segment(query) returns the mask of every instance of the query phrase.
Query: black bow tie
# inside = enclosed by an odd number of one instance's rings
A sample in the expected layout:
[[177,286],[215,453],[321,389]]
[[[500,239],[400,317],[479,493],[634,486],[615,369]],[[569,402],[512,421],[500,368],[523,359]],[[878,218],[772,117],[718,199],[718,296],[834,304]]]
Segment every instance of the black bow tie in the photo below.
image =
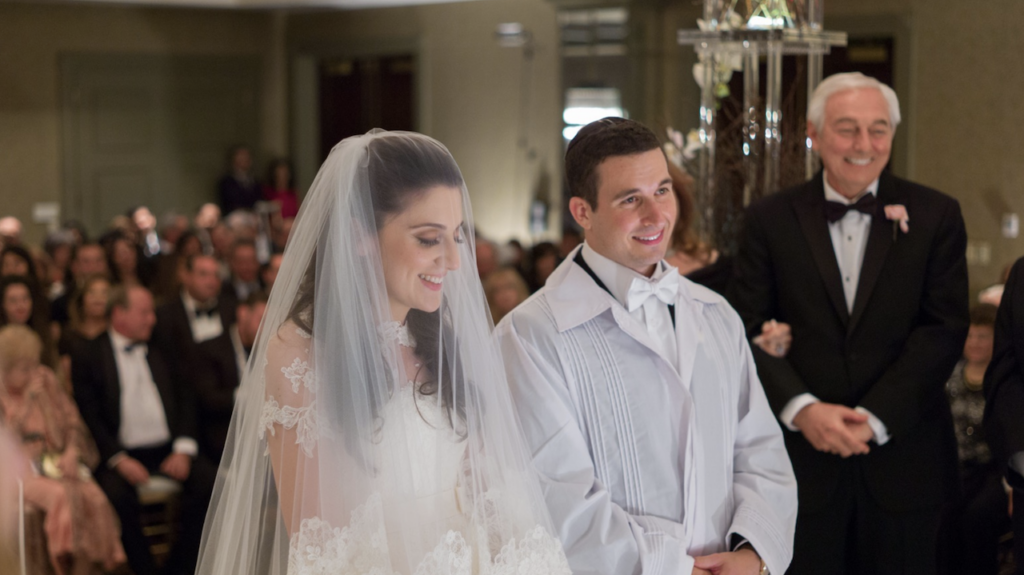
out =
[[204,315],[208,317],[211,317],[219,312],[219,307],[215,305],[208,308],[202,309],[197,308],[195,311],[195,315],[198,317]]
[[144,342],[134,342],[129,344],[124,347],[124,351],[128,353],[132,353],[137,349],[142,349],[144,353],[148,351],[148,345]]
[[845,204],[833,201],[825,201],[825,215],[829,223],[835,223],[844,217],[851,209],[873,217],[877,211],[877,198],[872,193],[867,193],[861,197],[858,201],[852,204]]

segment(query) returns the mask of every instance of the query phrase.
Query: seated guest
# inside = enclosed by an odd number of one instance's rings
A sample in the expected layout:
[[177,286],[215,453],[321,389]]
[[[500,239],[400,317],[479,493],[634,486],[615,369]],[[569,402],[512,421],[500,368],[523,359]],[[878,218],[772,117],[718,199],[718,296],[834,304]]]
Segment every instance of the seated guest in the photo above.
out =
[[15,275],[36,278],[36,272],[33,260],[31,255],[27,249],[19,245],[10,245],[3,248],[0,252],[0,277]]
[[43,344],[37,335],[25,326],[10,325],[0,329],[0,421],[7,430],[20,438],[24,456],[33,464],[33,471],[24,478],[24,492],[27,503],[45,513],[44,534],[26,532],[26,557],[29,561],[28,573],[48,572],[47,560],[57,573],[98,574],[113,569],[126,560],[113,510],[104,494],[90,476],[89,469],[100,462],[97,450],[74,403],[57,382],[52,370],[39,364]]
[[946,387],[955,427],[963,487],[962,500],[958,514],[959,556],[961,563],[957,573],[993,575],[997,574],[997,545],[999,537],[1010,529],[1010,521],[1007,515],[1008,498],[1001,482],[1001,466],[994,460],[982,426],[985,407],[983,383],[986,370],[992,358],[995,321],[998,308],[989,304],[979,304],[971,310],[969,332],[964,346],[962,359],[956,365]]
[[53,342],[48,317],[47,301],[36,289],[31,279],[24,276],[5,276],[0,281],[0,326],[11,324],[24,325],[32,329],[40,338],[43,345],[42,358],[44,364],[52,369],[56,369],[59,365],[56,348]]
[[20,220],[13,216],[0,217],[0,246],[20,245],[21,240],[22,228],[22,224]]
[[542,242],[533,246],[530,251],[526,263],[526,272],[524,276],[532,294],[544,286],[548,278],[560,262],[559,248],[550,242]]
[[155,569],[140,523],[140,507],[136,487],[148,482],[151,474],[160,473],[182,483],[180,529],[165,572],[172,574],[190,573],[194,571],[205,513],[216,472],[212,465],[198,453],[195,429],[195,401],[189,380],[172,380],[169,364],[159,349],[146,346],[156,319],[150,291],[138,286],[118,286],[111,290],[108,306],[110,329],[75,352],[72,359],[75,398],[100,452],[100,463],[95,472],[96,480],[110,499],[121,520],[123,541],[129,564],[136,574],[154,573]]
[[493,321],[495,325],[506,315],[527,299],[530,294],[525,281],[517,270],[512,267],[505,267],[497,270],[487,276],[484,280],[483,285]]
[[105,251],[99,243],[85,243],[73,247],[70,266],[71,282],[64,294],[53,301],[51,305],[51,320],[63,327],[67,324],[70,318],[69,311],[69,303],[72,296],[81,286],[85,278],[97,274],[107,274],[108,270]]
[[44,244],[44,248],[52,263],[50,280],[51,288],[47,294],[48,299],[53,301],[68,291],[70,280],[68,273],[72,256],[75,246],[75,237],[73,233],[67,230],[59,230],[48,234]]
[[105,274],[96,274],[86,278],[81,287],[72,299],[70,310],[71,319],[66,329],[62,333],[58,348],[65,374],[70,374],[71,367],[70,362],[72,351],[86,342],[95,338],[106,332],[109,327],[106,314],[106,309],[111,282]]
[[283,257],[283,253],[272,253],[267,264],[260,267],[260,280],[263,285],[265,290],[269,293],[273,286],[279,272]]
[[187,366],[188,372],[180,374],[193,382],[197,405],[197,431],[200,451],[215,462],[219,462],[226,436],[227,427],[234,405],[235,391],[241,378],[229,328],[234,323],[235,311],[226,308],[234,305],[233,300],[219,301],[217,295],[221,287],[216,259],[203,255],[193,255],[186,263],[186,271],[183,277],[183,288],[178,297],[171,299],[157,310],[157,326],[153,335],[152,347],[160,350],[164,357],[175,358],[178,365]]
[[230,268],[230,279],[223,284],[222,294],[233,301],[238,302],[245,300],[250,294],[261,289],[259,281],[259,264],[255,245],[252,241],[244,240],[238,240],[232,246],[230,255],[227,260]]
[[139,247],[126,235],[116,234],[107,238],[105,243],[109,270],[115,283],[130,286],[145,286],[146,284],[140,271],[139,260]]
[[[239,385],[242,382],[248,360],[256,340],[257,334],[265,312],[268,300],[268,294],[264,290],[250,295],[245,302],[240,303],[236,309],[237,322],[230,327],[229,331],[239,375]],[[212,429],[209,435],[211,444],[219,447],[219,453],[223,452],[228,425],[230,423],[231,411],[225,411],[220,414],[220,423],[221,429],[214,429],[213,425],[208,426]],[[236,387],[235,394],[237,400],[242,389]]]

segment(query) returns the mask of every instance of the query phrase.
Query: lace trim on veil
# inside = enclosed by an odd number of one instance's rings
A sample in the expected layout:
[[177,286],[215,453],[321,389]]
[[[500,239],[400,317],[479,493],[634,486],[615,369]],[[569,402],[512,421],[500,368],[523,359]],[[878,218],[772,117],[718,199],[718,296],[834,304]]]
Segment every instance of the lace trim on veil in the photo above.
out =
[[[350,524],[344,528],[333,527],[328,522],[316,517],[302,520],[299,532],[292,536],[289,547],[288,575],[399,575],[392,569],[380,495],[375,493],[362,505],[353,511]],[[492,559],[486,544],[474,549],[461,532],[449,530],[435,548],[420,561],[412,575],[571,575],[561,544],[538,524],[527,531],[521,539],[510,538]],[[487,542],[487,535],[482,533],[473,538],[478,541]],[[479,564],[475,565],[474,550]]]

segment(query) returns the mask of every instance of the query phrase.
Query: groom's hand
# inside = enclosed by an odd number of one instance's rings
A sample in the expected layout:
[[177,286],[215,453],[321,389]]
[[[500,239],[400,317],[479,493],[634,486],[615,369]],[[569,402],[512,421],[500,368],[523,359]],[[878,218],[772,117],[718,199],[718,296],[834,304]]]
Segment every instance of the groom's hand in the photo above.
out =
[[720,553],[696,558],[694,573],[710,573],[714,575],[758,575],[761,567],[761,560],[757,553],[749,546],[744,546],[734,552]]

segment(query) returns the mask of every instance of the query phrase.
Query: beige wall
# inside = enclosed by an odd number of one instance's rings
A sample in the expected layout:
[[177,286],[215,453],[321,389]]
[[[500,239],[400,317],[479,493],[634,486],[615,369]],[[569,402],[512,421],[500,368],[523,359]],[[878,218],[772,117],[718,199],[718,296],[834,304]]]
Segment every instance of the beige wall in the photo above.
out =
[[[288,134],[296,128],[285,113],[289,55],[318,50],[370,50],[397,42],[415,47],[421,60],[420,129],[448,144],[465,172],[480,229],[500,240],[514,235],[526,239],[526,212],[534,181],[547,170],[552,191],[560,189],[560,112],[558,39],[554,5],[545,0],[490,0],[411,8],[349,12],[276,14],[267,13],[14,4],[0,3],[0,177],[4,183],[0,212],[16,214],[27,222],[32,202],[59,198],[61,179],[58,57],[62,52],[263,54],[265,63],[263,146],[270,152],[286,151]],[[992,262],[970,266],[973,290],[995,281],[1003,266],[1024,252],[1024,239],[1003,239],[998,233],[1002,214],[1011,211],[1024,215],[1024,165],[1017,127],[1024,124],[1024,106],[1016,101],[1024,89],[1024,65],[1019,58],[1024,42],[1015,25],[1024,18],[1024,2],[1012,0],[967,3],[957,0],[827,0],[826,21],[886,24],[898,20],[909,30],[898,46],[908,60],[901,97],[909,121],[900,137],[906,138],[907,176],[950,193],[961,201],[971,241],[989,243]],[[696,91],[688,75],[692,55],[674,45],[674,29],[693,26],[696,9],[679,1],[652,13],[650,8],[637,8],[637,49],[644,52],[642,119],[658,128],[665,124],[686,128],[696,123]],[[492,37],[497,22],[522,21],[536,36],[529,140],[534,156],[518,148],[520,51],[500,48]],[[41,239],[42,230],[29,224],[29,240]]]
[[1003,239],[999,231],[1003,212],[1015,212],[1024,218],[1024,141],[1019,134],[1024,122],[1024,61],[1019,57],[1024,51],[1024,37],[1020,33],[1019,24],[1024,18],[1024,4],[1018,0],[993,0],[986,2],[958,2],[951,0],[916,0],[914,17],[917,60],[915,71],[916,88],[913,97],[917,118],[915,134],[916,148],[915,179],[954,195],[960,200],[972,243],[987,242],[992,250],[991,264],[971,266],[972,288],[976,290],[998,280],[1004,266],[1024,254],[1024,238]]
[[[0,3],[0,182],[0,213],[17,215],[25,223],[28,242],[40,242],[45,233],[44,226],[31,223],[31,207],[35,202],[60,200],[62,181],[59,57],[64,53],[79,52],[133,54],[267,54],[274,44],[270,13],[198,10],[145,9],[128,7],[40,5]],[[268,89],[269,94],[263,97],[263,124],[271,128],[261,142],[268,152],[284,152],[283,101]],[[272,77],[275,69],[272,59],[268,57],[265,77]]]
[[[558,37],[554,7],[542,0],[492,0],[406,8],[327,13],[295,14],[290,17],[288,34],[292,50],[298,54],[363,53],[390,49],[397,44],[412,46],[419,58],[419,129],[446,144],[462,169],[473,203],[477,227],[487,236],[501,241],[515,236],[528,241],[528,207],[538,180],[549,174],[547,188],[556,201],[559,191],[561,153]],[[524,63],[521,48],[501,48],[495,39],[496,26],[503,22],[520,22],[534,35],[535,53],[532,65],[527,150],[517,145],[521,114],[520,72]]]

